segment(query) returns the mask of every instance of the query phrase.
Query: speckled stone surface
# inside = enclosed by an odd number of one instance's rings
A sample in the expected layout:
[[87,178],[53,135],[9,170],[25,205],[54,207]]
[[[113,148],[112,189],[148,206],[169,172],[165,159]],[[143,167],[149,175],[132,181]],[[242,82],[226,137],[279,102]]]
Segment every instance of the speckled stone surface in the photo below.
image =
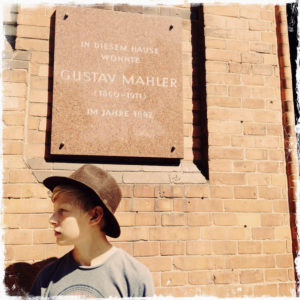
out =
[[183,133],[182,100],[181,19],[169,17],[153,16],[78,7],[58,7],[56,11],[53,94],[51,138],[51,154],[145,157],[183,158]]

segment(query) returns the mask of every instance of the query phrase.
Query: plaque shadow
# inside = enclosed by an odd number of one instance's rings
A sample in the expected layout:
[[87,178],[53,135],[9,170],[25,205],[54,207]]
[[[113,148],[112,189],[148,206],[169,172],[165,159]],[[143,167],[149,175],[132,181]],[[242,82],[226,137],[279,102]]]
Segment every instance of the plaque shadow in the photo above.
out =
[[194,163],[202,174],[209,180],[208,153],[208,139],[207,116],[206,87],[206,81],[205,60],[206,62],[205,50],[204,21],[203,5],[192,5],[190,10],[191,12],[191,31],[192,53],[192,92],[193,114],[193,147]]
[[[193,149],[194,163],[202,174],[208,179],[208,146],[207,119],[205,77],[205,44],[204,33],[203,10],[202,5],[196,5],[190,7],[190,18],[192,22],[191,31],[193,72],[192,76],[193,80],[193,90],[192,94],[193,104]],[[49,65],[48,104],[45,145],[45,152],[44,157],[47,162],[78,162],[83,163],[124,164],[134,165],[136,164],[151,165],[174,166],[179,166],[181,160],[177,158],[128,157],[122,156],[115,157],[105,156],[79,155],[54,155],[50,153],[51,139],[51,122],[53,91],[53,70],[55,38],[55,20],[56,16],[55,11],[51,17],[50,30],[49,57]]]

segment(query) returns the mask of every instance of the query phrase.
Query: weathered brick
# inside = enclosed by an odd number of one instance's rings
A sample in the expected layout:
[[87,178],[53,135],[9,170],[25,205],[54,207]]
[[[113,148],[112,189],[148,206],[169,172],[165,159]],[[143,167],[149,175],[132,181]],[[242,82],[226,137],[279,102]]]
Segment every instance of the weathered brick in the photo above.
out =
[[236,199],[256,199],[257,197],[257,190],[255,186],[252,187],[250,186],[246,187],[234,187],[234,195]]
[[212,241],[212,250],[214,254],[219,255],[233,255],[237,253],[237,242],[235,241]]
[[233,163],[234,167],[234,171],[237,172],[255,172],[256,170],[256,164],[255,162],[247,161],[236,161]]
[[210,241],[187,241],[186,244],[186,254],[189,255],[205,254],[209,254],[212,252],[211,243]]
[[233,187],[227,186],[210,186],[210,194],[212,198],[220,198],[229,199],[233,197]]
[[171,197],[169,198],[178,197],[183,197],[184,195],[184,188],[183,186],[171,185],[161,185],[159,189],[160,198],[161,197]]
[[263,272],[260,270],[248,270],[246,271],[241,271],[240,276],[240,281],[242,284],[249,283],[256,283],[263,282],[264,280]]
[[185,254],[185,242],[183,241],[166,241],[168,242],[163,241],[161,242],[160,243],[160,254],[164,256],[165,255],[181,255]]
[[155,206],[155,201],[154,199],[146,198],[144,199],[134,199],[132,209],[135,211],[139,211],[137,212],[144,211],[153,211]]
[[257,200],[252,199],[248,200],[224,200],[224,210],[227,212],[271,212],[272,210],[272,203],[270,203],[264,200]]
[[30,38],[41,39],[49,40],[50,36],[50,28],[48,27],[33,26],[23,25],[19,25],[17,28],[17,36],[20,37]]
[[253,240],[269,240],[274,239],[274,229],[269,227],[262,227],[260,228],[253,228],[252,231],[252,236]]
[[16,49],[25,50],[41,51],[45,51],[45,52],[49,51],[49,42],[46,40],[33,39],[25,38],[17,38],[16,41]]
[[150,228],[149,231],[149,239],[154,241],[179,240],[194,240],[199,238],[200,236],[200,229],[198,228],[173,227],[172,227],[165,227],[161,228]]
[[285,269],[278,269],[276,270],[266,270],[265,273],[265,277],[267,282],[284,282],[288,281],[288,271]]
[[10,229],[5,232],[4,238],[5,244],[10,245],[27,245],[32,244],[33,240],[33,234],[32,230],[26,230],[14,229]]
[[46,258],[44,255],[44,246],[40,245],[15,245],[14,248],[14,259],[17,261],[32,260],[39,261]]
[[263,249],[264,253],[268,254],[272,254],[276,253],[277,254],[281,253],[285,253],[286,249],[286,242],[284,241],[278,241],[274,240],[272,241],[264,241],[263,244]]
[[162,273],[162,286],[181,286],[186,284],[187,282],[187,274],[183,272],[166,272]]
[[235,270],[232,270],[228,271],[215,271],[213,275],[214,283],[217,284],[227,284],[238,283],[238,272],[234,271]]
[[24,112],[3,112],[2,115],[2,117],[4,124],[10,126],[10,125],[15,126],[24,126],[25,116]]
[[290,254],[281,254],[276,256],[276,263],[277,267],[283,268],[292,267],[294,266],[293,256]]
[[189,213],[187,217],[188,218],[187,221],[188,226],[206,226],[211,224],[211,221],[210,214],[196,213]]
[[171,257],[138,257],[137,259],[141,262],[148,267],[151,272],[155,272],[160,271],[160,272],[165,271],[170,271],[172,267],[171,261]]
[[23,140],[24,136],[24,127],[22,126],[11,126],[3,128],[3,139],[6,140]]
[[135,224],[135,215],[134,213],[120,212],[116,212],[116,216],[121,227],[125,226],[123,227],[128,226],[134,226]]
[[250,238],[250,230],[246,228],[229,228],[215,227],[211,227],[209,228],[203,228],[201,233],[202,239],[209,240],[249,240]]
[[23,97],[25,97],[26,96],[27,88],[25,84],[26,83],[20,83],[4,82],[3,85],[3,94],[6,96]]
[[185,257],[179,256],[175,257],[174,256],[173,262],[174,266],[178,269],[183,271],[202,270],[209,270],[219,268],[224,268],[224,257],[212,256],[187,256]]
[[24,146],[23,142],[19,141],[5,141],[5,143],[3,145],[3,154],[6,155],[12,155],[23,154],[23,146]]
[[275,260],[273,256],[263,255],[255,255],[247,256],[243,255],[239,255],[237,256],[227,257],[226,260],[226,267],[229,268],[243,269],[248,268],[246,269],[253,268],[259,269],[262,268],[274,268],[275,266]]
[[152,242],[146,241],[148,242],[138,242],[134,243],[134,247],[133,250],[134,256],[158,256],[159,254],[159,242]]
[[262,243],[259,241],[239,241],[238,244],[238,253],[241,254],[257,254],[261,253],[262,249]]
[[136,197],[155,197],[155,186],[153,185],[136,185],[134,186],[133,195]]
[[3,81],[6,82],[22,83],[26,83],[27,79],[27,71],[25,70],[3,70],[2,75]]
[[186,224],[186,216],[183,214],[164,214],[160,217],[162,218],[161,223],[162,221],[162,226],[182,226]]
[[136,225],[139,226],[149,226],[160,225],[160,223],[158,221],[158,216],[153,213],[143,213],[139,212],[136,216]]
[[217,184],[236,185],[242,185],[246,183],[246,178],[245,174],[241,173],[230,174],[224,173],[213,173],[212,175],[211,173],[210,180],[211,184]]
[[269,285],[265,285],[259,286],[259,285],[254,287],[254,296],[259,297],[265,296],[269,296],[273,297],[277,296],[277,285],[275,284],[271,284]]
[[196,285],[207,285],[212,282],[212,275],[210,272],[206,271],[196,271],[192,272],[188,272],[188,280],[189,284]]

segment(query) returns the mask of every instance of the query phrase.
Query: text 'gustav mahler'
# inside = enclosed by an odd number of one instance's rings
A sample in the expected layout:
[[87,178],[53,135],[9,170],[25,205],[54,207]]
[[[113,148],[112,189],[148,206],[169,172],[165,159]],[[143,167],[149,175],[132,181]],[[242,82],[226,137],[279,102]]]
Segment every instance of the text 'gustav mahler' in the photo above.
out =
[[165,88],[169,87],[172,88],[176,88],[177,80],[178,79],[166,77],[161,77],[146,75],[148,76],[127,75],[127,74],[105,73],[84,71],[66,70],[60,70],[60,76],[62,80],[69,81],[73,81],[85,83],[98,83],[113,84],[117,82],[121,82],[125,86],[131,85],[134,86],[139,86],[161,87]]

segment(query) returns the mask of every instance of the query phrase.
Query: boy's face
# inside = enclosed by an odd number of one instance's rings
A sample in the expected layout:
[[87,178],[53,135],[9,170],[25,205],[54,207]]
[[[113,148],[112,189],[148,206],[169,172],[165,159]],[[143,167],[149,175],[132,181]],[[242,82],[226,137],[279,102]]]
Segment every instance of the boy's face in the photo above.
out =
[[[50,223],[54,228],[54,232],[56,239],[56,243],[59,245],[74,245],[78,244],[86,239],[89,233],[90,215],[81,208],[76,200],[76,195],[74,192],[66,191],[60,191],[55,197],[55,199],[53,199],[54,211],[50,219]],[[55,188],[54,193],[55,195]]]

